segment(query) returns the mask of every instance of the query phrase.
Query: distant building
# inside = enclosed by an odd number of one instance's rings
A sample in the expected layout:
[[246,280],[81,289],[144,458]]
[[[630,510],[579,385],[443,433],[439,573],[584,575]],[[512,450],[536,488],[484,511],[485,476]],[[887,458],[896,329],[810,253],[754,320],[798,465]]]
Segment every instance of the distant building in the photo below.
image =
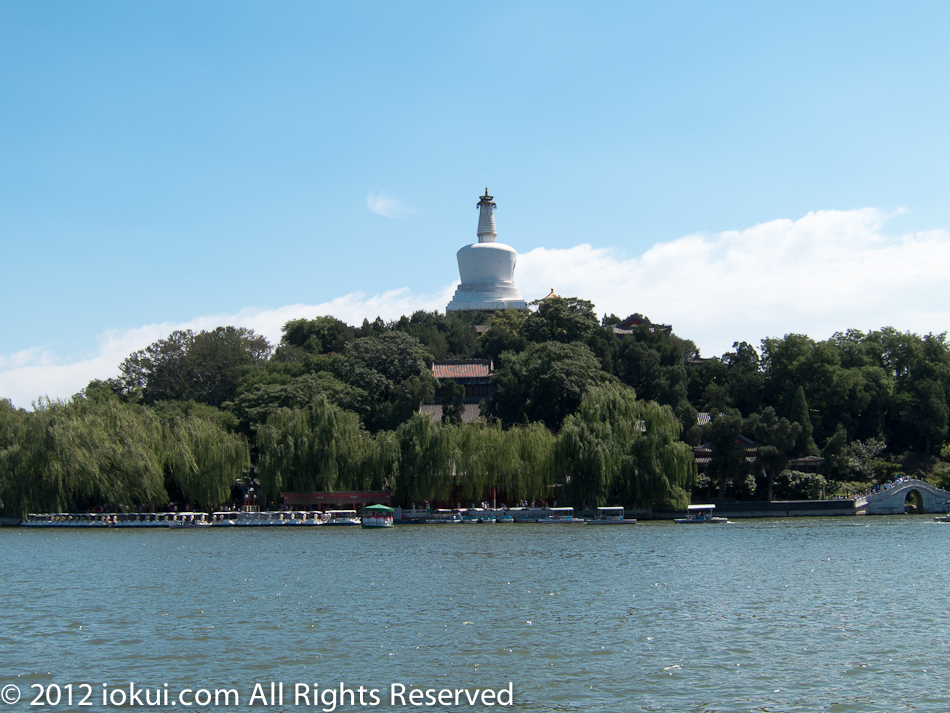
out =
[[619,323],[614,325],[613,329],[616,334],[634,334],[637,328],[644,326],[654,332],[660,332],[668,334],[672,332],[672,325],[653,324],[648,318],[638,313],[634,313]]
[[[698,474],[705,474],[707,468],[711,460],[713,452],[713,446],[709,443],[705,443],[692,448],[697,468]],[[735,434],[735,442],[745,450],[745,460],[750,466],[754,466],[758,460],[758,445],[751,439],[741,434]],[[699,414],[707,418],[698,420],[709,422],[709,414]]]
[[[450,379],[465,388],[464,402],[476,404],[483,400],[488,400],[493,396],[494,390],[490,380],[493,370],[493,363],[489,360],[444,360],[433,363],[433,375],[441,384]],[[437,404],[441,404],[441,387],[436,392],[435,399]]]
[[433,363],[433,374],[440,384],[435,394],[435,403],[421,405],[420,412],[429,415],[434,421],[440,421],[442,417],[442,400],[441,385],[449,379],[462,386],[465,390],[463,401],[464,411],[462,417],[462,422],[471,423],[480,417],[479,405],[481,401],[487,401],[493,396],[494,388],[490,381],[493,370],[493,363],[489,360],[443,360]]
[[[807,456],[800,458],[790,459],[788,469],[794,471],[812,473],[818,473],[825,459],[818,456]],[[742,434],[736,434],[735,438],[738,445],[742,446],[745,451],[747,463],[752,467],[757,467],[759,463],[759,444]],[[714,450],[711,444],[707,443],[692,448],[698,473],[704,474],[711,460]],[[711,422],[710,413],[700,412],[696,423],[701,426]]]
[[485,195],[481,196],[478,204],[479,218],[477,230],[478,242],[461,248],[457,254],[461,282],[452,300],[446,307],[446,311],[493,311],[509,308],[527,310],[527,305],[513,280],[513,274],[518,254],[511,246],[496,242],[496,226],[493,212],[496,205],[486,189]]
[[377,504],[392,505],[392,491],[385,490],[381,491],[348,491],[326,492],[281,492],[282,510],[307,510],[348,509],[361,511],[364,506]]

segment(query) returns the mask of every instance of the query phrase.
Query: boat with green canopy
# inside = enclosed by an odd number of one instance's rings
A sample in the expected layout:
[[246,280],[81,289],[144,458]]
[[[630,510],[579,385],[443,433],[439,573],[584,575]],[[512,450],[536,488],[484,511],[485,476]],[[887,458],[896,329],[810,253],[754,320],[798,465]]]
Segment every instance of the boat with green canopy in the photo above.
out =
[[378,528],[393,527],[394,521],[393,515],[394,509],[384,505],[379,504],[377,505],[371,505],[363,508],[361,523],[363,528]]

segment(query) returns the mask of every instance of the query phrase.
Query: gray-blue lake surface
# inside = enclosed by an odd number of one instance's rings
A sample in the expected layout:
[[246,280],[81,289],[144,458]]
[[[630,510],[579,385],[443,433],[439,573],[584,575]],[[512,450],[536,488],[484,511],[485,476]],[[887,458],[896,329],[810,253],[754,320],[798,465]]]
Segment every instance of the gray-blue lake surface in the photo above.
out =
[[[379,705],[344,704],[336,710],[406,710],[388,699],[393,683],[423,689],[503,689],[512,683],[517,711],[945,711],[950,709],[949,525],[921,516],[738,521],[724,526],[679,526],[665,522],[613,528],[578,525],[419,525],[380,531],[340,528],[109,530],[0,529],[0,684],[6,696],[19,688],[20,702],[0,707],[9,710],[113,710],[133,685],[175,697],[183,689],[236,689],[240,705],[192,705],[188,710],[332,710],[332,705],[294,700],[295,686],[379,690]],[[270,682],[284,683],[284,702],[249,704],[257,683],[270,701]],[[62,697],[58,706],[29,707],[38,694]],[[420,708],[451,711],[499,709],[464,704]],[[73,706],[66,703],[66,685],[72,685]],[[92,687],[86,708],[76,702]]]

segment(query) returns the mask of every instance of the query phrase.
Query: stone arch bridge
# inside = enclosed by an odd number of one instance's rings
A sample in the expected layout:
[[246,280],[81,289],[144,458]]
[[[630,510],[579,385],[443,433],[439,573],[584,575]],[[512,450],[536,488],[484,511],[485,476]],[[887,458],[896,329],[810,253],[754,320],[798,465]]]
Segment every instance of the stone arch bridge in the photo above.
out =
[[906,510],[907,505],[917,505],[918,512],[946,514],[950,508],[950,492],[916,479],[908,479],[892,485],[888,488],[855,500],[855,509],[860,514],[903,514]]

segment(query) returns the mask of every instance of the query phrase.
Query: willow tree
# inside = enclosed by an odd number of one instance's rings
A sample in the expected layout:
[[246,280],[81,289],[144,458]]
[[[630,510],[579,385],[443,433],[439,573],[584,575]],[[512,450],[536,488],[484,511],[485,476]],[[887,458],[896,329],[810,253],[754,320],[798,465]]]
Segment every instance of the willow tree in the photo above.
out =
[[276,501],[281,491],[307,492],[346,489],[356,482],[360,473],[362,460],[366,457],[369,437],[361,428],[358,414],[340,409],[320,397],[304,409],[280,409],[269,416],[265,424],[259,427],[256,441],[259,452],[258,470],[264,495],[270,501]]
[[161,422],[150,410],[140,406],[124,404],[113,398],[94,401],[78,398],[59,409],[50,430],[51,459],[48,466],[52,480],[59,482],[72,509],[87,509],[100,504],[113,510],[128,511],[144,504],[163,505],[169,500],[164,485],[164,460]]
[[502,476],[500,458],[505,436],[499,425],[490,425],[483,422],[453,426],[456,430],[456,460],[455,465],[457,477],[456,494],[461,501],[480,501],[495,491]]
[[696,475],[692,453],[687,445],[677,440],[682,427],[669,406],[637,400],[634,391],[628,387],[615,385],[594,389],[577,412],[566,419],[557,438],[556,461],[558,471],[564,475],[564,485],[569,499],[577,505],[597,506],[615,502],[643,507],[657,505],[676,508],[685,507],[689,500],[688,491]]
[[380,490],[393,489],[400,456],[400,445],[393,431],[381,431],[373,436],[364,435],[361,450],[350,464],[350,478],[347,487],[354,490]]
[[536,422],[525,426],[514,427],[507,431],[501,449],[496,455],[493,465],[498,475],[499,486],[504,489],[511,501],[516,501],[548,497],[551,487],[555,482],[555,436],[541,423]]
[[44,436],[48,420],[47,414],[41,411],[31,413],[14,408],[9,400],[2,399],[0,403],[0,508],[0,512],[9,517],[21,517],[31,511],[59,510],[58,492],[43,486],[41,478],[44,471],[47,452],[44,446]]
[[242,474],[249,464],[249,452],[247,444],[242,436],[229,433],[212,420],[195,415],[191,415],[181,418],[173,418],[163,423],[164,456],[167,474],[171,484],[179,491],[184,499],[198,509],[211,510],[229,501],[234,483]]
[[103,507],[114,510],[130,510],[142,504],[164,504],[168,500],[163,477],[163,448],[160,422],[147,408],[121,403],[116,398],[87,399],[80,396],[68,402],[40,401],[31,414],[0,406],[0,460],[0,494],[6,514],[22,515],[29,511],[77,511]]
[[433,422],[426,414],[417,413],[396,429],[396,437],[400,451],[398,470],[394,489],[398,503],[405,504],[424,501],[447,500],[451,494],[456,474],[458,428]]

